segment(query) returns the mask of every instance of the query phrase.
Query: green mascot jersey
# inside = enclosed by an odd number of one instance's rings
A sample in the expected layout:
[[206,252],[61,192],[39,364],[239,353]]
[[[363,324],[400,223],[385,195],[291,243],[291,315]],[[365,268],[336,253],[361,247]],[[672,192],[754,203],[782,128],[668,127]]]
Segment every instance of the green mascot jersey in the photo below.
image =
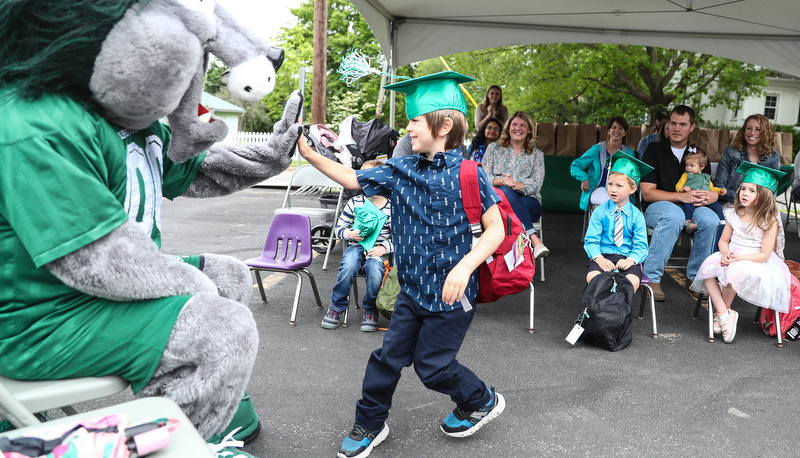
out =
[[190,297],[180,296],[138,301],[119,302],[86,295],[61,283],[44,265],[98,240],[131,218],[160,245],[160,204],[162,197],[173,198],[183,193],[195,177],[203,156],[178,165],[165,157],[171,132],[158,122],[136,133],[116,128],[99,116],[66,97],[46,95],[33,102],[8,96],[9,88],[0,86],[0,109],[6,115],[0,126],[0,324],[0,375],[19,379],[53,379],[114,374],[129,380],[135,393],[148,383],[158,364],[180,310]]

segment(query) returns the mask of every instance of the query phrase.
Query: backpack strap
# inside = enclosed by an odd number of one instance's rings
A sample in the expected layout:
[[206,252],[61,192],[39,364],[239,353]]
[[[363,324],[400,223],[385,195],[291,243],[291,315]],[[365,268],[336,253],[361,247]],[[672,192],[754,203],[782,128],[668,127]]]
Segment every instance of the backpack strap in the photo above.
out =
[[460,174],[460,181],[463,205],[469,221],[471,231],[474,237],[478,237],[482,234],[481,219],[481,205],[479,196],[478,173],[478,163],[474,161],[465,159],[461,161]]

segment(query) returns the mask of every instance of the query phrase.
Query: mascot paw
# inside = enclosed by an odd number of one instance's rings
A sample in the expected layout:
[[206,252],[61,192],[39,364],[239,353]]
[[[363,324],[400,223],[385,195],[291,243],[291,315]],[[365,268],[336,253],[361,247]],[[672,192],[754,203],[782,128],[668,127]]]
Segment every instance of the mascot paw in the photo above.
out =
[[284,109],[283,115],[280,121],[275,124],[272,135],[269,140],[270,147],[276,151],[285,151],[290,158],[293,154],[298,139],[302,133],[303,127],[297,122],[303,105],[303,97],[299,91],[294,91],[290,97]]

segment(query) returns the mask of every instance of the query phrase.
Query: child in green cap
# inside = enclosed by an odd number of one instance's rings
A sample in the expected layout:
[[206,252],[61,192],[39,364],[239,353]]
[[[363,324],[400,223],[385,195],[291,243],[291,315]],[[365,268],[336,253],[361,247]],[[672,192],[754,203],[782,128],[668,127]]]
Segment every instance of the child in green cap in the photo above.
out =
[[621,151],[618,151],[611,156],[611,165],[607,180],[607,189],[609,200],[597,207],[592,213],[585,237],[584,249],[591,260],[587,268],[586,279],[587,284],[595,277],[604,271],[608,272],[616,270],[626,276],[636,290],[640,284],[642,276],[641,264],[648,254],[647,229],[644,216],[640,210],[630,202],[630,197],[637,191],[640,178],[653,170],[650,166]]
[[726,224],[718,244],[719,250],[711,255],[703,262],[691,287],[693,291],[707,292],[715,309],[714,332],[722,334],[725,343],[731,343],[735,336],[739,313],[731,309],[731,303],[737,294],[748,302],[761,307],[773,309],[784,313],[788,311],[790,299],[790,272],[782,259],[782,253],[775,253],[776,243],[780,225],[778,221],[779,216],[774,194],[777,188],[777,180],[786,173],[749,162],[743,162],[736,171],[744,174],[743,180],[736,194],[733,208],[725,210]]
[[383,346],[372,353],[367,366],[362,389],[362,399],[357,402],[354,427],[339,448],[338,458],[365,457],[388,435],[387,416],[402,369],[412,364],[424,385],[430,389],[450,396],[457,406],[441,423],[442,432],[454,437],[468,437],[502,412],[505,406],[505,399],[455,359],[475,313],[477,289],[477,268],[497,249],[503,238],[503,226],[497,204],[499,200],[484,172],[478,169],[482,211],[483,234],[475,245],[460,195],[461,148],[467,131],[467,106],[457,84],[474,80],[454,72],[443,72],[385,86],[406,94],[407,129],[415,154],[391,159],[383,166],[357,171],[315,153],[302,141],[298,143],[300,154],[325,174],[349,189],[362,189],[367,196],[384,195],[390,199],[392,208],[392,234],[395,247],[395,265],[402,290],[397,299],[389,328],[384,337]]
[[[378,312],[376,306],[376,299],[384,277],[385,270],[383,256],[392,252],[393,247],[390,228],[391,204],[385,197],[378,195],[367,198],[362,193],[350,198],[345,205],[334,229],[336,236],[347,243],[337,275],[337,281],[332,291],[330,304],[327,312],[321,323],[322,328],[333,329],[338,327],[342,316],[349,306],[350,299],[349,294],[356,276],[361,273],[365,276],[366,292],[362,302],[363,308],[363,318],[360,331],[371,332],[378,330]],[[368,160],[361,166],[361,170],[383,165],[382,161]]]

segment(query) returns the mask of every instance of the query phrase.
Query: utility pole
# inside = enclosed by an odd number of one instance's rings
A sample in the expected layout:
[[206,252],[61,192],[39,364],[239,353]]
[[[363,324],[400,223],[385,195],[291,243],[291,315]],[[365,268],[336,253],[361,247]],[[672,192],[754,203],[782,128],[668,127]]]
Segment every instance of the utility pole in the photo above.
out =
[[314,0],[314,20],[313,43],[313,65],[311,103],[311,124],[325,124],[326,92],[326,74],[327,44],[327,0]]

